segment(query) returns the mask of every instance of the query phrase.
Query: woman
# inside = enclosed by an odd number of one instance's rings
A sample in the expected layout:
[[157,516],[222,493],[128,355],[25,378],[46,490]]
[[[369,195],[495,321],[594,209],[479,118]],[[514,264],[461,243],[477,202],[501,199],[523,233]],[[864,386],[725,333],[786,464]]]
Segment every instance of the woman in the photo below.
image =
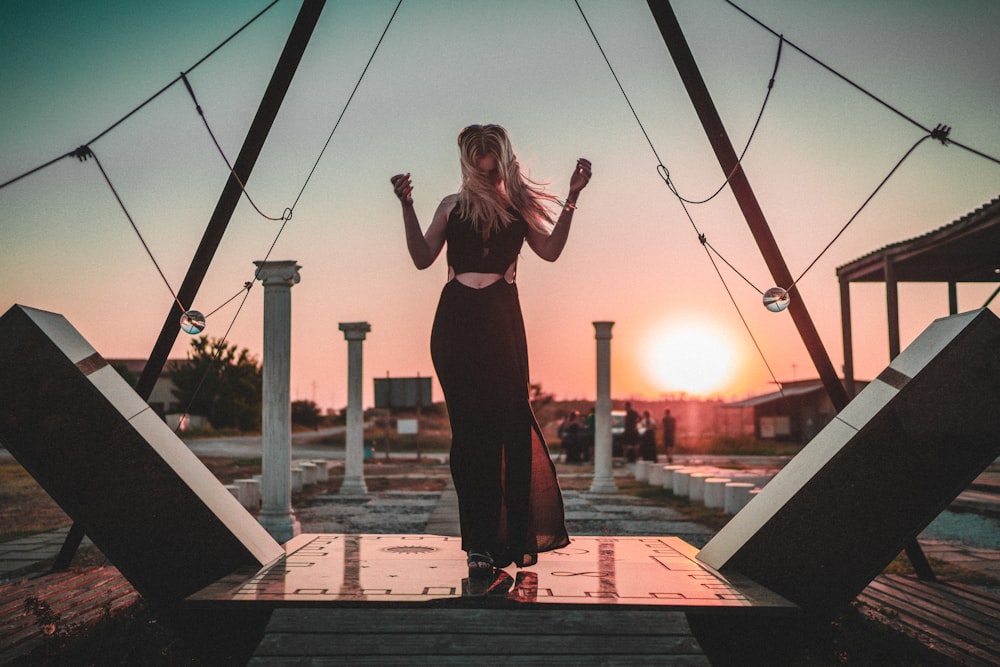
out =
[[590,161],[579,159],[571,178],[569,192],[556,221],[545,206],[559,201],[521,173],[506,130],[498,125],[474,125],[464,128],[458,137],[462,183],[460,191],[442,199],[426,232],[422,233],[413,206],[410,174],[393,175],[391,181],[402,208],[408,250],[418,270],[432,265],[447,241],[448,279],[440,298],[431,334],[432,359],[446,399],[452,430],[450,465],[459,503],[463,550],[467,552],[470,575],[492,575],[495,567],[534,565],[538,553],[568,545],[562,498],[553,465],[528,400],[528,366],[526,342],[515,279],[517,257],[524,242],[543,259],[555,262],[565,246],[578,195],[591,178]]

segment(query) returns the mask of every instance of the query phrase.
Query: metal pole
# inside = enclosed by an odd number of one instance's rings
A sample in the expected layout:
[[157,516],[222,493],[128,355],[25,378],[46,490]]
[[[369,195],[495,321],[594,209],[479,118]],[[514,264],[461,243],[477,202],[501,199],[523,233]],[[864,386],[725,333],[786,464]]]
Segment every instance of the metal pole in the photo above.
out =
[[782,256],[752,189],[739,163],[738,158],[703,80],[668,0],[646,0],[724,173],[731,175],[729,183],[772,276],[779,287],[789,288],[790,302],[788,309],[835,409],[839,411],[848,404],[848,396],[829,358]]

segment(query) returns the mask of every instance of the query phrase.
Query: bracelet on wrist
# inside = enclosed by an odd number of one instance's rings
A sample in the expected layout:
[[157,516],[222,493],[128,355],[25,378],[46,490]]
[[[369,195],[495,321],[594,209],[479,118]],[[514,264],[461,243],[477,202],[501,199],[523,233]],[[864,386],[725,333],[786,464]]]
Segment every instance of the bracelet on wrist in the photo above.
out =
[[574,202],[566,201],[564,205],[564,210],[569,211],[571,211],[577,209],[577,205],[576,202]]

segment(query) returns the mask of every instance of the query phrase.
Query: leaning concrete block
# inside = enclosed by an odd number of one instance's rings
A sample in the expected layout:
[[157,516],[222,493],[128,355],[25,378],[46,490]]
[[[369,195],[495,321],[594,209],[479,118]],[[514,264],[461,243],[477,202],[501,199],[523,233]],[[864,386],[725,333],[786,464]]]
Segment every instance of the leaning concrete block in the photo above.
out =
[[63,316],[15,304],[0,319],[0,441],[147,600],[174,606],[187,596],[244,566],[261,566],[282,555],[284,551],[174,433]]
[[823,613],[852,599],[1000,453],[1000,321],[991,311],[983,309],[936,320],[764,487],[701,551],[697,558],[716,569],[741,573],[811,612]]

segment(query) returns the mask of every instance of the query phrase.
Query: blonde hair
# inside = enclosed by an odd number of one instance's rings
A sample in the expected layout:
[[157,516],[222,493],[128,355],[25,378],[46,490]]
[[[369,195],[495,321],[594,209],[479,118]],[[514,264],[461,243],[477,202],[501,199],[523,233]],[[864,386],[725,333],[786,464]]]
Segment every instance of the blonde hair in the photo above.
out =
[[[553,216],[545,205],[549,203],[559,204],[559,198],[545,192],[543,184],[535,182],[522,174],[507,132],[501,125],[484,125],[470,125],[461,131],[458,138],[462,183],[458,198],[460,215],[471,221],[473,228],[487,236],[507,226],[514,218],[507,206],[513,207],[531,227],[548,235],[554,223]],[[507,195],[506,200],[491,177],[478,168],[478,160],[491,155],[495,159],[499,179],[503,182]]]

